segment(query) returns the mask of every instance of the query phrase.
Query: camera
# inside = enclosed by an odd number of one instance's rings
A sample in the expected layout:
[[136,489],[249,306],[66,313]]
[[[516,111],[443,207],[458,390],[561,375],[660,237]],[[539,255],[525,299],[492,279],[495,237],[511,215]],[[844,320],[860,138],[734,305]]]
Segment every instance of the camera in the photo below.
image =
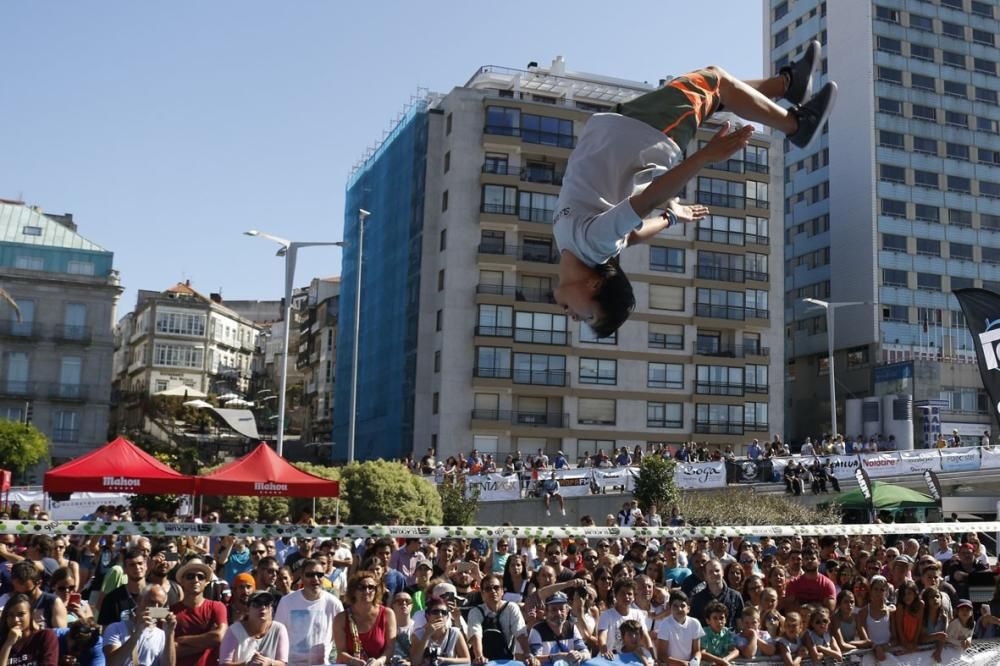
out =
[[439,651],[439,647],[427,648],[427,662],[428,666],[440,666]]

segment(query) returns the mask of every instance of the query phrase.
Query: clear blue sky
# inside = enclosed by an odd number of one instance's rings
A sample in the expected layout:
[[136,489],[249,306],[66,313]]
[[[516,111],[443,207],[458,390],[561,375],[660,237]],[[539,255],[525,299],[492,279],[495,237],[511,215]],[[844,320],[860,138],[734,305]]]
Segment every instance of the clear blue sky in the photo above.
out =
[[[137,289],[163,289],[186,277],[203,293],[222,290],[225,299],[280,298],[283,280],[282,264],[270,243],[240,235],[252,227],[296,240],[341,240],[344,186],[351,166],[380,136],[419,85],[441,93],[463,83],[483,63],[523,68],[532,59],[546,66],[556,54],[565,56],[568,69],[648,81],[715,63],[746,79],[761,74],[762,9],[759,0],[646,1],[480,2],[220,1],[25,1],[0,3],[0,82],[0,198],[20,198],[53,213],[72,212],[84,236],[113,251],[126,288],[118,316],[133,308]],[[296,283],[339,273],[340,249],[316,248],[300,252]]]

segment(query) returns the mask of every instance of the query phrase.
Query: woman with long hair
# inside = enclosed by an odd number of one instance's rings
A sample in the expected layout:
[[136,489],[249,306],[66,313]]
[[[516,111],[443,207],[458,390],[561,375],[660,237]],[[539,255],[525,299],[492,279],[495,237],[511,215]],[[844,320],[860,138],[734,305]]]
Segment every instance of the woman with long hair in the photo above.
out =
[[410,662],[413,666],[435,666],[439,664],[461,664],[470,663],[469,649],[466,641],[460,630],[452,625],[447,602],[439,597],[430,597],[425,612],[427,623],[422,629],[415,631],[411,639]]
[[70,567],[62,567],[54,571],[49,581],[49,586],[52,591],[63,603],[66,607],[67,613],[67,623],[70,624],[80,619],[87,620],[95,619],[93,613],[88,603],[80,598],[78,580]]
[[65,536],[58,536],[54,538],[54,558],[61,568],[69,568],[78,586],[81,586],[80,568],[78,563],[72,560],[67,557],[68,541]]
[[397,633],[395,615],[382,604],[384,589],[380,578],[372,571],[363,570],[354,574],[348,582],[345,598],[345,609],[334,618],[334,637],[337,653],[336,663],[351,666],[385,666],[393,655]]
[[926,587],[921,594],[921,599],[924,604],[924,613],[919,642],[923,644],[934,642],[935,646],[933,657],[937,663],[941,661],[942,653],[947,637],[947,629],[948,619],[942,607],[942,596],[940,591],[933,587]]
[[763,577],[759,575],[751,575],[745,581],[741,590],[743,599],[745,604],[753,606],[760,609],[761,596],[765,587]]
[[54,631],[50,629],[40,629],[33,616],[31,598],[25,594],[18,593],[13,595],[7,602],[0,617],[0,664],[18,664],[18,666],[57,666],[59,655],[58,640]]
[[924,617],[924,603],[915,582],[911,580],[905,580],[897,590],[897,607],[893,617],[896,640],[899,646],[903,648],[902,653],[906,654],[916,652],[921,634],[921,627]]
[[783,613],[791,609],[791,601],[787,594],[787,585],[789,581],[789,574],[784,565],[776,564],[768,571],[767,582],[767,587],[773,588],[777,593],[778,596],[779,610]]
[[733,561],[726,565],[724,571],[724,580],[729,587],[740,592],[743,588],[743,584],[746,577],[744,571],[743,566],[737,561]]
[[600,613],[606,610],[613,605],[613,597],[612,593],[613,579],[610,569],[599,565],[594,572],[594,583],[596,594],[596,604]]
[[856,613],[866,606],[868,602],[870,586],[867,578],[862,575],[857,575],[852,582],[850,588],[854,596],[855,612]]

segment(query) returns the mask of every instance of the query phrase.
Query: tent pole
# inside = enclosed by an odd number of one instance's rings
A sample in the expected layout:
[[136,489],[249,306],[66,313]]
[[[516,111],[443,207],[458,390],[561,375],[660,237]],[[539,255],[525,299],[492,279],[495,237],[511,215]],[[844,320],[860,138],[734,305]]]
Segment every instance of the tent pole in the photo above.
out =
[[314,496],[312,499],[312,514],[314,521],[316,518],[316,499]]
[[339,525],[340,523],[340,502],[339,497],[336,502],[335,517],[335,524]]

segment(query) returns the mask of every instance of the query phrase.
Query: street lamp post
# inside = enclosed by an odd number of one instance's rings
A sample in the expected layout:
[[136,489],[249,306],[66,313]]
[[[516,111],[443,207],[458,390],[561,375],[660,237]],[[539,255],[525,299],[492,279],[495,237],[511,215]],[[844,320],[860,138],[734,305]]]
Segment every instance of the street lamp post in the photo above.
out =
[[831,430],[831,437],[836,437],[837,431],[834,360],[834,310],[839,307],[868,304],[864,302],[830,302],[812,298],[803,298],[802,301],[825,309],[826,313],[828,356],[828,367],[830,402]]
[[352,373],[348,441],[347,464],[354,462],[355,452],[357,397],[358,382],[359,350],[360,318],[363,258],[364,224],[366,219],[371,213],[364,209],[359,208],[358,231],[358,255],[354,320],[354,333],[352,359]]
[[276,451],[279,456],[283,455],[286,402],[286,394],[290,329],[290,322],[292,307],[292,295],[295,267],[298,249],[303,247],[318,246],[343,246],[343,242],[302,242],[292,241],[255,230],[244,231],[244,235],[263,238],[276,242],[281,246],[276,255],[285,258],[284,322],[284,334],[279,393],[278,418],[276,444]]

